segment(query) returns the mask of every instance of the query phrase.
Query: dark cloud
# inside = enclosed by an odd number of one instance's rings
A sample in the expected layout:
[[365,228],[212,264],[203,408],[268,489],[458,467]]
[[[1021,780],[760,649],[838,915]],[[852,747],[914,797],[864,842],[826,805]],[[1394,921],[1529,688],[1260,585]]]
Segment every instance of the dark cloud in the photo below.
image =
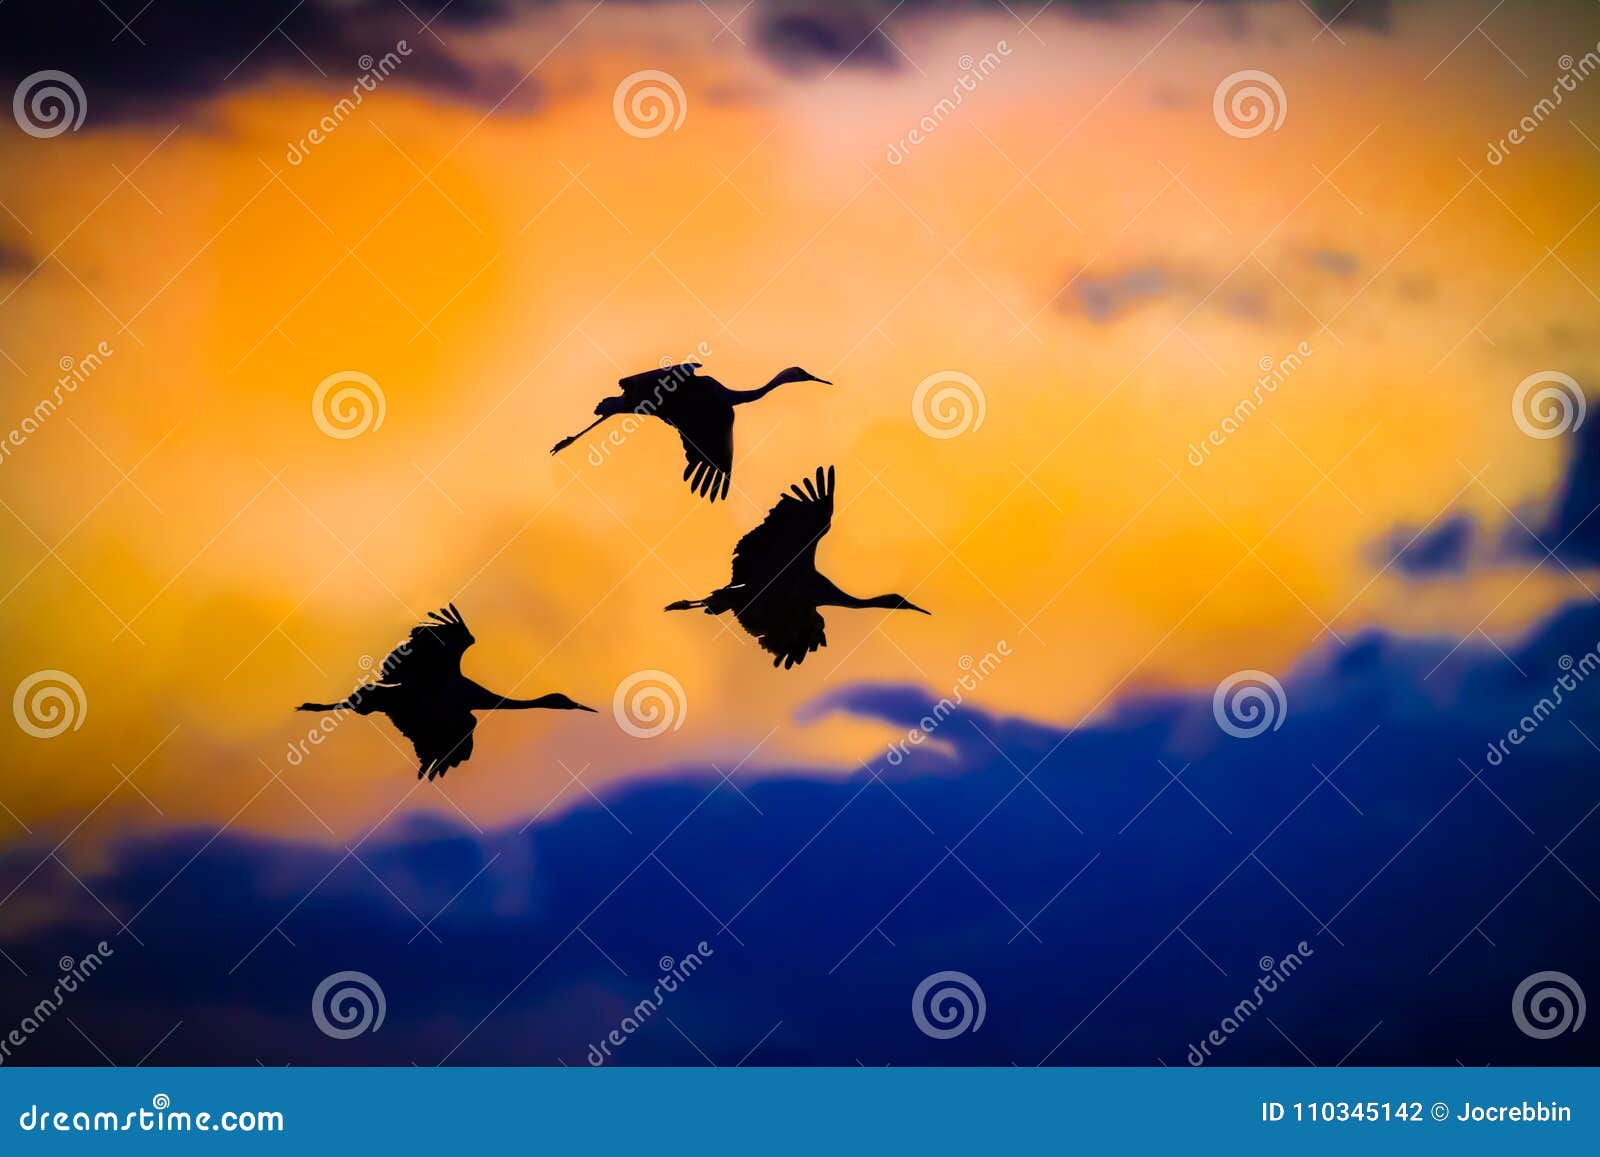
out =
[[1343,250],[1328,248],[1322,248],[1313,251],[1310,255],[1310,262],[1315,269],[1342,277],[1353,277],[1360,269],[1360,259],[1353,253]]
[[1208,304],[1239,320],[1260,321],[1269,315],[1265,291],[1259,286],[1234,283],[1243,279],[1230,276],[1222,287],[1199,270],[1171,267],[1154,261],[1105,272],[1082,271],[1070,281],[1070,287],[1062,296],[1062,306],[1068,313],[1078,313],[1094,323],[1111,323],[1140,308],[1171,299],[1183,308]]
[[807,10],[798,9],[765,16],[761,21],[759,37],[761,47],[776,63],[788,69],[827,68],[846,65],[857,68],[891,69],[902,60],[878,24],[879,19],[859,11],[832,9],[819,5]]
[[[162,0],[142,7],[107,5],[97,0],[53,0],[45,2],[0,4],[0,79],[9,90],[24,76],[46,69],[69,72],[87,92],[91,128],[142,116],[166,115],[234,88],[279,73],[327,81],[343,88],[362,71],[355,62],[366,53],[379,58],[403,38],[415,51],[395,76],[398,83],[422,86],[493,107],[517,85],[522,70],[460,59],[447,46],[452,31],[507,24],[522,10],[547,6],[543,0],[462,0],[411,9],[392,0],[306,0],[298,5],[280,0]],[[905,63],[888,38],[890,25],[997,10],[981,0],[934,0],[902,7],[886,2],[839,5],[762,0],[750,16],[758,28],[754,43],[781,67],[794,70],[843,66],[871,69],[899,68]],[[1386,3],[1317,3],[1319,15],[1340,25],[1387,27]],[[1155,0],[1071,0],[1055,7],[1083,17],[1125,17],[1153,6]],[[525,81],[504,108],[525,109],[536,97],[535,81]]]
[[1132,268],[1112,274],[1093,276],[1086,274],[1080,277],[1074,285],[1076,299],[1084,314],[1092,321],[1101,322],[1108,321],[1135,303],[1156,298],[1164,294],[1169,287],[1168,275],[1159,266],[1147,265]]
[[[0,4],[0,78],[9,92],[23,77],[45,69],[67,72],[83,87],[88,107],[86,129],[147,115],[173,115],[176,109],[278,73],[323,81],[346,90],[363,71],[362,57],[381,58],[404,39],[411,51],[393,74],[392,83],[423,85],[466,99],[493,103],[505,95],[518,76],[497,65],[468,64],[458,59],[400,5],[388,0],[310,0],[298,5],[277,0],[233,0],[223,5],[204,0],[163,0],[145,7],[127,6],[128,28],[99,0],[53,0],[49,3]],[[439,11],[432,28],[447,42],[451,31],[484,25],[505,16],[504,6],[494,0],[456,0]],[[532,91],[525,89],[509,105],[522,108]]]
[[1523,519],[1530,524],[1531,534],[1515,523],[1507,531],[1508,553],[1543,560],[1554,552],[1549,564],[1576,567],[1600,565],[1600,422],[1591,414],[1582,424],[1559,439],[1559,444],[1569,447],[1569,460],[1562,480],[1545,515]]
[[[1555,491],[1546,501],[1530,504],[1506,517],[1500,525],[1490,529],[1466,513],[1451,514],[1422,529],[1402,525],[1391,530],[1375,548],[1380,565],[1390,563],[1404,575],[1422,578],[1464,573],[1469,567],[1533,561],[1555,568],[1575,570],[1600,566],[1600,422],[1586,416],[1576,427],[1552,440],[1552,445],[1566,448],[1567,460]],[[1553,405],[1547,412],[1529,415],[1536,426],[1558,417]],[[1568,420],[1575,420],[1575,409],[1568,409]]]
[[0,270],[31,269],[35,263],[29,254],[21,246],[0,239]]
[[1472,517],[1464,513],[1444,517],[1433,524],[1420,528],[1400,527],[1391,532],[1380,548],[1381,563],[1392,566],[1403,575],[1422,578],[1464,574],[1470,561],[1477,534],[1477,526]]
[[[0,857],[9,964],[0,976],[0,1027],[17,1023],[51,986],[58,956],[79,957],[105,936],[116,956],[6,1063],[136,1061],[175,1026],[151,1064],[577,1063],[652,990],[663,965],[707,943],[707,961],[615,1055],[622,1064],[854,1064],[1177,1064],[1253,990],[1262,964],[1308,945],[1304,965],[1215,1054],[1221,1064],[1327,1064],[1574,1064],[1600,1061],[1600,1038],[1586,1031],[1535,1041],[1515,1028],[1510,994],[1528,974],[1558,968],[1589,986],[1600,970],[1590,889],[1600,877],[1600,825],[1590,737],[1600,732],[1600,677],[1567,694],[1548,716],[1536,707],[1575,657],[1600,641],[1600,609],[1589,603],[1560,611],[1504,656],[1491,645],[1368,634],[1317,652],[1283,676],[1282,727],[1240,740],[1218,728],[1209,691],[1141,700],[1074,731],[964,707],[948,715],[917,688],[869,686],[836,690],[811,713],[847,712],[898,734],[940,715],[933,739],[851,777],[804,769],[731,787],[713,772],[638,783],[555,820],[479,835],[433,819],[384,830],[355,849],[200,831],[131,842],[100,867],[76,866],[85,886],[133,926],[125,936],[68,872],[45,859],[54,839]],[[952,968],[976,977],[988,1001],[983,1030],[940,1042],[922,1035],[910,1018],[911,993],[925,976]],[[388,1001],[382,1032],[335,1042],[313,1025],[310,994],[325,976],[352,968],[377,978]]]

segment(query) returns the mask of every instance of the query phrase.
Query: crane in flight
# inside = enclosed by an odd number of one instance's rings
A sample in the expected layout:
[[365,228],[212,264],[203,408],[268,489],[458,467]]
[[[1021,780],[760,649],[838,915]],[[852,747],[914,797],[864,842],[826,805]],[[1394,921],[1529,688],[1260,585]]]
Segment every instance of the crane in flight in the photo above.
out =
[[678,432],[687,461],[683,476],[695,493],[713,502],[727,496],[733,467],[734,407],[758,400],[784,384],[808,381],[832,384],[795,365],[781,371],[762,387],[750,390],[733,390],[712,377],[696,374],[702,363],[689,362],[619,379],[620,394],[602,399],[595,409],[597,420],[581,431],[556,443],[550,454],[555,455],[612,416],[627,414],[657,417]]
[[559,693],[531,699],[514,699],[495,694],[462,674],[460,658],[475,641],[456,607],[452,605],[430,614],[428,621],[413,628],[408,639],[397,646],[380,665],[378,680],[359,687],[339,703],[302,703],[296,710],[325,712],[352,711],[360,715],[383,713],[412,744],[419,762],[418,777],[431,780],[467,760],[472,754],[477,711],[495,710],[548,709],[594,711]]
[[790,489],[768,513],[762,523],[739,540],[733,555],[731,582],[702,599],[677,601],[664,608],[668,611],[702,609],[713,616],[731,610],[739,624],[774,658],[773,665],[788,669],[803,661],[806,655],[826,645],[825,626],[819,607],[902,609],[931,614],[897,593],[861,598],[846,593],[816,569],[815,554],[817,543],[829,530],[834,508],[835,472],[831,466]]

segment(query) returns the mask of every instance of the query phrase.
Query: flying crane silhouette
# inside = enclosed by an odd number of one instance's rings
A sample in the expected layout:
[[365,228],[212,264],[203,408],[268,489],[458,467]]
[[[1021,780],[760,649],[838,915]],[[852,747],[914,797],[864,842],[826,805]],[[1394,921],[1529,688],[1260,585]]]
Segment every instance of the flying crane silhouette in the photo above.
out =
[[784,384],[807,381],[832,384],[795,365],[781,371],[764,386],[751,390],[733,390],[712,377],[695,374],[701,363],[689,362],[619,378],[620,394],[602,399],[593,412],[600,416],[585,429],[556,443],[550,452],[555,455],[612,416],[626,414],[657,417],[678,432],[687,461],[683,476],[694,492],[713,501],[727,496],[733,465],[733,435],[734,407],[756,401]]
[[497,695],[461,674],[461,655],[476,641],[453,604],[430,614],[429,621],[414,628],[407,640],[390,653],[379,668],[379,681],[359,687],[338,704],[302,703],[297,711],[353,711],[362,716],[381,712],[410,741],[419,760],[418,776],[431,780],[467,760],[473,752],[474,711],[501,709],[553,709],[594,711],[559,693],[532,699],[512,699]]
[[832,466],[795,486],[769,512],[762,523],[741,539],[734,550],[731,582],[702,599],[677,601],[664,608],[668,611],[702,609],[713,616],[731,610],[742,627],[786,670],[802,662],[806,655],[826,645],[825,624],[818,607],[906,609],[930,614],[897,593],[862,599],[845,593],[816,569],[815,552],[818,541],[830,529],[834,506],[835,473]]

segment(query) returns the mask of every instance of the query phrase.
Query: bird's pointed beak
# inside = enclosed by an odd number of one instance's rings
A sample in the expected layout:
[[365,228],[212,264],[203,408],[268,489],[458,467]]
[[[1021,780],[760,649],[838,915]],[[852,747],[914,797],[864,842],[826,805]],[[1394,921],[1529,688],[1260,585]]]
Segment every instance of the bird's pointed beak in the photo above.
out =
[[592,713],[598,713],[596,709],[577,703],[573,703],[573,709],[579,710]]
[[931,612],[913,604],[908,604],[906,608],[907,609],[911,610],[931,616]]
[[819,378],[813,378],[812,380],[821,384],[833,385],[834,383],[830,380]]

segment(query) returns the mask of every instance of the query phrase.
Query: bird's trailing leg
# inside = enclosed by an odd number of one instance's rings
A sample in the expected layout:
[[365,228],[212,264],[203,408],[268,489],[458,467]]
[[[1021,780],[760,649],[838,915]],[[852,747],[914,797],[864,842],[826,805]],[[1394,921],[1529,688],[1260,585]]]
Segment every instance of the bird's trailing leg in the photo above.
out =
[[550,452],[553,456],[566,448],[606,420],[611,415],[603,415],[579,432],[561,440],[554,445]]
[[617,395],[601,399],[594,411],[598,416],[596,420],[579,432],[558,442],[552,447],[551,454],[555,454],[566,448],[610,417],[630,411],[629,399],[624,395]]
[[338,703],[326,704],[313,703],[309,702],[303,703],[295,709],[299,711],[320,712],[328,712],[340,710],[349,710],[354,709],[356,705],[348,699]]
[[709,599],[698,599],[696,600],[679,600],[667,605],[664,609],[668,611],[702,609],[709,609]]

